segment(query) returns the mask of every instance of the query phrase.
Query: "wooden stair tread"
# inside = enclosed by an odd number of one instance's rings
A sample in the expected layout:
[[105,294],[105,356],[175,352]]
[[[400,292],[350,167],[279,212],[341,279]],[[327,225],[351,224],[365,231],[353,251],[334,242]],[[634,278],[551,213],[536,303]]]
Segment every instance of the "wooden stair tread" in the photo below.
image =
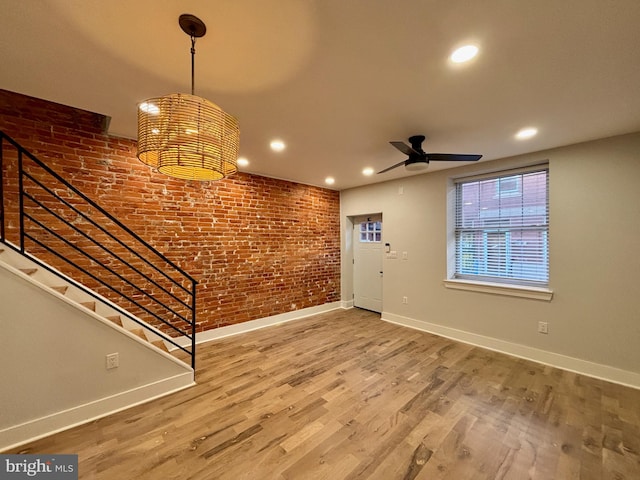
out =
[[[166,345],[162,340],[150,341],[147,338],[143,328],[132,328],[126,330],[135,335],[143,340],[168,353],[170,353]],[[106,316],[105,318],[123,328],[122,317],[119,315],[115,315],[111,316]]]
[[[170,353],[166,345],[162,340],[150,341],[147,338],[143,328],[133,328],[127,330],[143,340],[168,353]],[[123,327],[121,315],[119,315],[105,317],[109,320],[115,323],[121,327]]]
[[68,289],[68,286],[64,285],[62,286],[52,286],[50,287],[51,289],[56,291],[61,294],[64,295]]
[[169,351],[165,343],[161,340],[159,340],[151,342],[151,344],[164,351],[168,353],[169,353]]
[[90,301],[86,302],[79,302],[82,306],[90,310],[95,312],[96,306],[96,302],[94,301]]
[[116,324],[121,327],[123,327],[122,320],[120,316],[121,315],[115,315],[113,316],[107,316],[106,319]]
[[146,341],[148,341],[145,334],[143,329],[141,328],[136,328],[134,329],[130,329],[129,331],[135,335]]

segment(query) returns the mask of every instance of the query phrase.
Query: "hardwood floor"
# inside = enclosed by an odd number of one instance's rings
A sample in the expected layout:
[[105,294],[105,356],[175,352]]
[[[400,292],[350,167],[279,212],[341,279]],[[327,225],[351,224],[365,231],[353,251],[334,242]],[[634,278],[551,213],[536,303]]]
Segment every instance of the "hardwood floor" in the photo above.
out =
[[458,479],[640,479],[640,391],[474,347],[383,322],[375,313],[355,309],[335,311],[199,346],[197,386],[33,443],[8,453],[78,453],[81,479],[333,479]]

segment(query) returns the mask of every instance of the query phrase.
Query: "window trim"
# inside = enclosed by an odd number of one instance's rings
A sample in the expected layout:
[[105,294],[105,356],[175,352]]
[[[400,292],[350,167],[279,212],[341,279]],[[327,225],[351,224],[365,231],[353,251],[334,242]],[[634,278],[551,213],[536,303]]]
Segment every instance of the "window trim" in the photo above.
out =
[[[449,218],[447,257],[447,277],[442,281],[445,288],[517,297],[547,301],[551,301],[554,291],[549,287],[550,276],[545,284],[518,280],[506,281],[499,277],[493,277],[486,282],[482,277],[472,278],[456,276],[456,255],[458,247],[456,240],[456,229],[457,185],[463,183],[510,176],[543,170],[547,170],[547,176],[550,170],[548,160],[534,164],[519,166],[491,171],[486,171],[476,175],[462,175],[458,177],[450,177],[449,184],[448,204]],[[547,202],[547,212],[550,207],[548,197]],[[549,247],[547,243],[547,256],[549,251]],[[549,185],[549,177],[547,177],[547,185]],[[547,235],[549,235],[549,230],[547,226]]]
[[463,279],[452,278],[443,280],[444,286],[449,289],[469,291],[492,294],[524,298],[545,301],[552,301],[554,291],[548,288],[492,282],[485,282]]

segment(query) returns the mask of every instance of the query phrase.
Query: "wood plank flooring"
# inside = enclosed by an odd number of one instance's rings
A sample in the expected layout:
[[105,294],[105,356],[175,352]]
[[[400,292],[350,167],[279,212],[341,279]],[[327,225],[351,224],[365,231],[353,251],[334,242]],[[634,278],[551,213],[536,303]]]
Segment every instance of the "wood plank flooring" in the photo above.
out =
[[195,387],[33,443],[8,453],[78,453],[81,479],[306,479],[403,479],[545,479],[640,479],[640,391],[459,343],[381,321],[377,314],[356,309],[337,311],[201,345],[197,357],[198,373]]

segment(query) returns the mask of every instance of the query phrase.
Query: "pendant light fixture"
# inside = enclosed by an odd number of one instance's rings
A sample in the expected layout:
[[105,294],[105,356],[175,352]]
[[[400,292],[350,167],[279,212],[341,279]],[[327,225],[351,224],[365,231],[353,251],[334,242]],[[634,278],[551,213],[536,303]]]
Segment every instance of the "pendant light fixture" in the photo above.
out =
[[194,77],[195,41],[206,34],[206,26],[201,20],[191,14],[184,14],[179,17],[179,26],[191,37],[191,94],[177,93],[148,99],[138,105],[138,157],[140,161],[169,176],[182,179],[203,181],[218,180],[236,172],[239,147],[239,126],[236,119],[224,111],[217,105],[203,98],[194,95]]

